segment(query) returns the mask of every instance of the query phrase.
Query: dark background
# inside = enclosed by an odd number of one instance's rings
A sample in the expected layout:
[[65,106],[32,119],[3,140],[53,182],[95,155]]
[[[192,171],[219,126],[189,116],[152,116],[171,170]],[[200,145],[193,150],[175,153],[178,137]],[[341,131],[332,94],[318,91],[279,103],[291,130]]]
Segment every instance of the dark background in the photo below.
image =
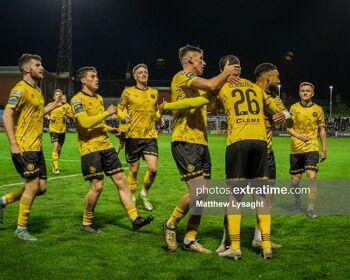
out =
[[[185,1],[87,0],[72,0],[73,30],[73,63],[74,71],[81,66],[92,65],[97,67],[101,79],[124,79],[128,61],[131,67],[140,62],[145,62],[150,67],[150,78],[156,80],[162,79],[169,80],[180,68],[178,57],[178,48],[188,43],[201,46],[205,52],[204,57],[207,64],[203,77],[209,77],[218,73],[218,59],[225,54],[236,54],[241,60],[243,77],[254,80],[253,71],[260,62],[271,62],[279,67],[283,92],[296,97],[299,83],[305,80],[313,82],[316,87],[316,95],[325,99],[329,98],[329,85],[334,85],[333,95],[341,95],[342,100],[350,100],[347,84],[349,72],[350,0],[261,1],[255,0],[235,1]],[[1,0],[0,21],[1,42],[0,47],[0,65],[16,65],[18,57],[24,52],[37,53],[42,56],[45,69],[55,73],[58,50],[61,10],[61,0]],[[165,65],[156,65],[157,58],[165,59]],[[285,57],[285,52],[293,52],[290,62]]]

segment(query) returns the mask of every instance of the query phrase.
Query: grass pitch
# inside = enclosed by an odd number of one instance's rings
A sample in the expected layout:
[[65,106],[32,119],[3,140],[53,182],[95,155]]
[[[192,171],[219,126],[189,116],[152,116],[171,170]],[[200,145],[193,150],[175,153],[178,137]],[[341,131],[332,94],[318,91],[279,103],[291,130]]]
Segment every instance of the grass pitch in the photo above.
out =
[[[202,255],[191,252],[184,252],[179,248],[176,253],[170,253],[165,250],[162,234],[161,224],[171,213],[180,198],[187,190],[185,184],[181,181],[170,151],[170,135],[161,135],[159,141],[159,168],[158,175],[150,193],[150,198],[155,207],[153,214],[155,218],[152,224],[137,233],[131,232],[131,225],[120,203],[114,186],[108,177],[105,181],[105,188],[100,198],[95,211],[95,222],[104,233],[97,235],[88,235],[80,231],[81,220],[84,198],[88,188],[88,183],[84,182],[80,172],[80,161],[75,134],[67,134],[60,163],[61,175],[55,176],[50,172],[51,145],[48,134],[45,134],[43,147],[47,163],[49,180],[47,194],[36,199],[30,216],[29,231],[40,240],[36,243],[28,243],[15,240],[14,233],[17,223],[18,203],[8,205],[5,210],[5,223],[0,226],[0,279],[136,279],[350,279],[350,253],[349,217],[341,216],[321,216],[314,221],[303,215],[287,216],[273,216],[272,221],[272,240],[283,245],[281,249],[275,250],[272,261],[264,261],[250,246],[254,231],[255,216],[242,216],[241,236],[242,260],[236,261],[220,258],[216,254]],[[328,143],[328,158],[320,167],[319,178],[349,178],[348,165],[350,157],[350,139],[329,138]],[[5,135],[1,132],[0,137],[0,195],[22,186],[20,177],[16,172],[10,159],[8,143]],[[198,238],[204,246],[213,250],[219,245],[222,233],[222,216],[203,216]],[[211,152],[213,168],[213,178],[224,178],[224,162],[225,136],[210,136],[209,145]],[[274,148],[277,164],[277,178],[288,178],[289,158],[289,138],[274,138]],[[178,241],[180,246],[186,226],[186,218],[178,226]],[[139,175],[139,192],[146,165],[142,163]],[[150,214],[139,206],[139,213],[143,216]],[[118,142],[113,139],[116,148]],[[125,162],[124,155],[120,158]]]

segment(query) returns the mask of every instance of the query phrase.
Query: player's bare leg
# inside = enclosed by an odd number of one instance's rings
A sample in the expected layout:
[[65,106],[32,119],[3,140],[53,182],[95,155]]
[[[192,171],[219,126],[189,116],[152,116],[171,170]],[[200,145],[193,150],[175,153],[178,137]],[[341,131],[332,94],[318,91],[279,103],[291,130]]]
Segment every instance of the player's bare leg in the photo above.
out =
[[132,195],[127,183],[126,177],[123,172],[119,172],[119,173],[112,175],[111,178],[117,188],[120,199],[129,217],[132,222],[133,228],[135,230],[137,230],[144,226],[148,224],[153,220],[153,216],[149,216],[144,219],[142,217],[138,216],[137,210],[133,201]]
[[97,229],[93,226],[94,212],[98,199],[104,187],[104,181],[99,179],[93,179],[90,183],[90,188],[85,198],[85,205],[83,215],[82,231],[89,233],[99,233],[99,230]]

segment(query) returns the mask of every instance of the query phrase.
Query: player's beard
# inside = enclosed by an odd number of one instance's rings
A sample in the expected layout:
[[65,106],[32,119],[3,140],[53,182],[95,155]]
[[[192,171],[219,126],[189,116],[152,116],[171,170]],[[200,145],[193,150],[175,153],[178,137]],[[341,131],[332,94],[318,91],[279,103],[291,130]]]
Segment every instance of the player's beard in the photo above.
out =
[[275,94],[278,94],[278,85],[269,84],[268,88],[269,92],[271,92]]

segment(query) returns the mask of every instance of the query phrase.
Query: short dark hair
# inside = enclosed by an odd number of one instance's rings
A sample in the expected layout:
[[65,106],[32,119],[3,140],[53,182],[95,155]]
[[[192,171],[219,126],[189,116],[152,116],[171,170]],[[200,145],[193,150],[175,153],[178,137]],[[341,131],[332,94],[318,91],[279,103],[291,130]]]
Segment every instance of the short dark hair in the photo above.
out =
[[262,76],[262,75],[266,73],[277,69],[278,68],[274,65],[270,63],[265,62],[258,65],[255,69],[254,74],[256,78],[258,78]]
[[311,87],[314,92],[314,86],[311,82],[303,81],[305,82],[301,82],[299,86],[299,90],[302,86],[306,86],[307,85]]
[[194,52],[203,53],[203,50],[198,47],[191,45],[188,44],[180,48],[179,49],[179,59],[181,63],[182,65],[183,63],[183,59],[185,55],[189,52]]
[[77,70],[76,74],[76,78],[80,83],[80,81],[84,76],[85,78],[86,73],[90,71],[97,73],[97,71],[95,67],[93,66],[85,66],[87,67],[82,67]]
[[237,56],[231,55],[226,55],[222,57],[219,62],[219,67],[221,71],[223,71],[225,66],[227,62],[228,61],[229,61],[229,65],[236,64],[240,64],[240,61]]
[[39,55],[35,54],[31,54],[25,53],[24,54],[23,53],[19,59],[18,58],[18,62],[19,70],[22,71],[23,71],[23,68],[24,64],[28,63],[31,59],[37,60],[41,62],[42,60],[42,59]]

